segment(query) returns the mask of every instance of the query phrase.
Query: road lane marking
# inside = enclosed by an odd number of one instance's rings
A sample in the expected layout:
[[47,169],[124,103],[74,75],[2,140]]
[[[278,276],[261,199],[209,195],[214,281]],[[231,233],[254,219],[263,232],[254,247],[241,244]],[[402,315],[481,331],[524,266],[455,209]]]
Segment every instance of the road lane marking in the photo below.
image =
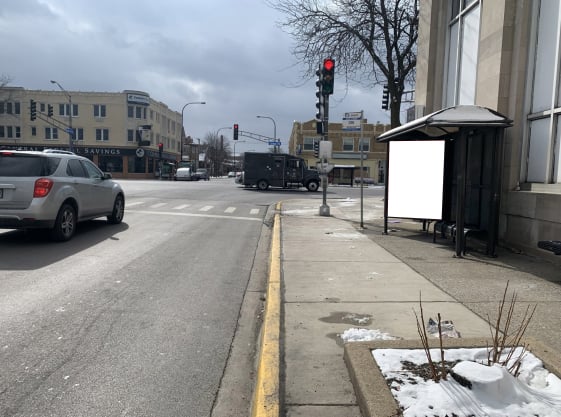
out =
[[151,205],[150,208],[157,208],[165,206],[168,203],[158,203]]
[[251,215],[258,215],[260,211],[260,209],[259,209],[253,208],[255,209],[251,209],[250,212]]
[[203,211],[204,212],[209,211],[215,206],[205,206],[201,208],[200,207],[199,211]]
[[136,206],[136,205],[140,205],[144,204],[144,202],[138,201],[136,202],[128,203],[127,201],[126,205],[127,207]]
[[174,207],[172,208],[176,210],[181,210],[185,208],[190,207],[190,204],[184,204]]
[[233,213],[236,209],[236,207],[229,207],[223,212],[228,213]]
[[263,219],[252,217],[233,216],[219,215],[208,214],[190,213],[166,212],[151,211],[137,210],[126,210],[129,214],[132,213],[149,214],[160,215],[179,216],[192,217],[215,218],[236,220],[240,220],[257,221],[261,222]]

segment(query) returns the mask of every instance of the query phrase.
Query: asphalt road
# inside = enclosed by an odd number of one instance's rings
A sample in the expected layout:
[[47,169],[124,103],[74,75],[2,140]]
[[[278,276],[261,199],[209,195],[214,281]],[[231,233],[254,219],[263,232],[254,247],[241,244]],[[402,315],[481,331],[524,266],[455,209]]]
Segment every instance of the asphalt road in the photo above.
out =
[[[101,220],[80,224],[77,235],[68,243],[52,243],[42,233],[0,230],[0,417],[140,416],[209,416],[215,404],[227,365],[252,270],[266,271],[267,258],[258,248],[268,208],[278,201],[293,198],[321,199],[321,192],[286,190],[260,192],[235,186],[232,179],[214,179],[207,182],[123,181],[127,207],[123,224],[112,226]],[[346,187],[330,190],[329,198],[356,197],[359,190]],[[248,378],[241,383],[246,391],[251,382]]]

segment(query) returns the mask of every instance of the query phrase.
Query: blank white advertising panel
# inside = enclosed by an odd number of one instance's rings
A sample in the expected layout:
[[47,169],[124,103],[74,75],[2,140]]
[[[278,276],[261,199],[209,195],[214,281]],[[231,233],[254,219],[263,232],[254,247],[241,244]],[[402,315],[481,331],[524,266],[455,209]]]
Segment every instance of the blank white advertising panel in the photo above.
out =
[[436,141],[390,141],[388,195],[388,217],[420,219],[441,219],[442,215],[444,156],[445,141],[441,140]]

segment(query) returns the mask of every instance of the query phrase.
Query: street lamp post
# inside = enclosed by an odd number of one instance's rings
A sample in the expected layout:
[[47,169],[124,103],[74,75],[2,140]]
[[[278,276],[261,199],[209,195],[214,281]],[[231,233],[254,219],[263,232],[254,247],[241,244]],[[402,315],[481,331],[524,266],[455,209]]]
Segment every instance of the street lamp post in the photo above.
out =
[[[274,126],[274,136],[273,138],[275,142],[277,141],[276,136],[276,124],[275,120],[271,117],[267,116],[258,115],[255,117],[260,118],[264,118],[268,119],[272,121]],[[277,152],[277,145],[274,145],[275,153]]]
[[183,155],[184,137],[183,133],[184,129],[184,111],[187,106],[191,104],[206,104],[206,102],[202,101],[198,101],[200,102],[191,102],[187,103],[182,107],[181,116],[181,122],[180,143],[180,162],[183,161]]
[[73,114],[72,103],[72,99],[70,93],[63,88],[57,81],[53,80],[50,81],[50,82],[57,85],[61,91],[62,91],[67,95],[69,102],[69,115],[68,113],[69,121],[68,127],[69,139],[69,148],[70,152],[73,152],[73,145],[74,133],[72,125],[72,118]]

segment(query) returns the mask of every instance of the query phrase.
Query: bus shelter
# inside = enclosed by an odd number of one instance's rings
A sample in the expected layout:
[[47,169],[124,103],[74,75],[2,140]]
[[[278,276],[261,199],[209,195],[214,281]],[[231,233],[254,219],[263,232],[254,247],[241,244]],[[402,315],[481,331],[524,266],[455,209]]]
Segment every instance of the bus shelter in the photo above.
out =
[[489,108],[467,105],[460,105],[437,111],[386,132],[377,138],[378,142],[387,142],[386,184],[384,208],[384,233],[387,233],[388,218],[406,218],[435,221],[434,231],[450,231],[455,241],[456,256],[461,257],[466,248],[466,235],[473,233],[486,239],[486,253],[495,257],[498,232],[504,133],[505,128],[512,126],[512,120]]

